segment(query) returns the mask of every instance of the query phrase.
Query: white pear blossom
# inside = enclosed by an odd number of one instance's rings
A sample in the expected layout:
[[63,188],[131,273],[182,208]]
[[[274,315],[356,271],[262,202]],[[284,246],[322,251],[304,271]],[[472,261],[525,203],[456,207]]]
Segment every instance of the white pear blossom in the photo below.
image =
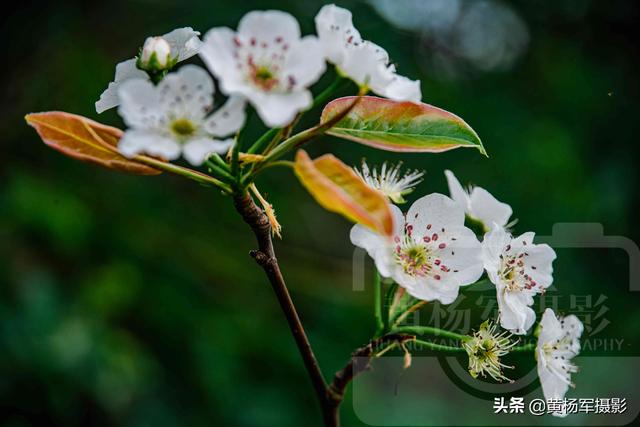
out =
[[451,171],[447,170],[445,172],[451,197],[457,203],[462,206],[468,216],[472,219],[481,223],[484,227],[485,231],[489,231],[492,227],[497,226],[504,228],[508,226],[509,219],[512,214],[512,210],[509,205],[499,201],[485,189],[481,187],[473,187],[466,191]]
[[135,79],[124,82],[118,91],[121,103],[118,111],[129,128],[124,134],[118,146],[120,152],[127,157],[142,153],[158,156],[171,160],[178,158],[182,154],[192,164],[197,166],[203,163],[209,153],[221,153],[226,151],[232,143],[232,139],[220,140],[212,138],[227,136],[235,132],[243,126],[245,119],[245,102],[242,98],[232,97],[219,109],[207,117],[213,103],[214,84],[208,73],[203,69],[194,65],[186,65],[176,72],[169,74],[156,86],[146,79]]
[[533,244],[534,232],[525,233],[518,237],[513,237],[499,226],[485,235],[482,245],[482,259],[489,278],[496,285],[498,307],[501,326],[515,334],[522,335],[535,323],[536,314],[530,306],[534,303],[533,297],[539,293],[544,293],[546,288],[550,286],[553,280],[552,275],[552,263],[556,256],[555,251],[546,244]]
[[441,194],[430,194],[419,199],[411,206],[405,216],[395,205],[391,206],[394,217],[394,232],[391,238],[380,235],[361,225],[353,226],[350,237],[353,244],[366,250],[373,259],[380,274],[384,277],[391,278],[399,285],[406,289],[409,294],[418,299],[429,301],[437,300],[445,304],[452,303],[458,296],[459,287],[473,283],[483,274],[482,262],[480,258],[480,244],[472,231],[464,226],[464,211],[449,198]]
[[[574,314],[558,319],[552,309],[546,308],[539,325],[540,329],[536,348],[537,370],[545,399],[563,399],[569,387],[575,387],[571,380],[571,374],[578,372],[577,366],[572,363],[571,359],[579,354],[581,348],[579,339],[583,331],[583,324]],[[567,415],[565,411],[553,412],[553,415],[563,417]]]
[[397,74],[395,67],[390,61],[387,52],[379,46],[369,41],[362,39],[360,34],[352,22],[352,15],[349,10],[333,5],[324,5],[315,18],[316,30],[324,51],[327,60],[335,65],[340,73],[345,75],[361,86],[366,84],[374,93],[394,100],[420,102],[422,96],[419,81],[414,81]]
[[363,159],[361,169],[354,168],[355,172],[371,187],[378,190],[395,203],[405,203],[403,196],[410,194],[414,189],[422,180],[424,173],[418,170],[406,171],[403,176],[400,172],[401,162],[396,165],[387,165],[387,161],[383,163],[379,171],[376,167],[370,168]]
[[325,70],[325,63],[318,39],[313,36],[301,37],[299,25],[295,18],[287,13],[273,10],[248,12],[241,20],[237,32],[225,27],[213,28],[206,34],[200,55],[211,71],[219,80],[222,93],[229,95],[241,95],[247,98],[254,107],[265,124],[271,127],[281,127],[291,122],[297,113],[312,106],[312,95],[307,88],[316,81]]
[[498,332],[497,325],[489,320],[485,320],[477,331],[472,334],[470,339],[466,340],[462,345],[468,355],[469,360],[468,371],[473,378],[477,378],[480,374],[484,378],[487,374],[497,381],[501,381],[506,380],[512,382],[503,373],[503,368],[513,368],[510,366],[506,365],[501,362],[501,357],[509,353],[512,347],[516,345],[517,341],[511,341],[512,335],[506,331]]
[[[166,47],[164,43],[168,44],[169,48],[168,56],[173,60],[178,62],[183,61],[197,54],[201,44],[199,37],[200,33],[189,27],[185,27],[176,29],[160,37],[163,42],[157,40],[154,44],[156,44],[158,49],[156,53],[160,53],[159,59]],[[96,111],[100,113],[119,105],[118,94],[118,89],[122,83],[128,80],[135,79],[150,79],[148,74],[136,66],[137,58],[132,58],[116,65],[115,80],[110,83],[105,91],[101,95],[99,100],[95,103]],[[152,37],[145,40],[145,46],[151,47],[151,43],[150,39],[158,39]],[[151,51],[148,48],[146,54],[143,47],[142,56],[151,55]]]

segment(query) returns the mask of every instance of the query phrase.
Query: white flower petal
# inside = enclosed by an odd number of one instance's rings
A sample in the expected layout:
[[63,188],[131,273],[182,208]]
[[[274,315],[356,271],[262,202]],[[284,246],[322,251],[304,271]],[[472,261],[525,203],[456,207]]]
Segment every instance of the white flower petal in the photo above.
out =
[[384,277],[390,277],[392,264],[391,257],[391,249],[390,244],[387,238],[360,224],[355,224],[350,231],[350,241],[356,246],[366,250],[369,256],[374,260],[378,272]]
[[360,86],[367,84],[372,91],[384,96],[383,93],[387,85],[391,83],[394,74],[388,70],[385,58],[389,58],[385,50],[371,42],[364,42],[359,45],[349,48],[345,53],[345,58],[338,67],[340,71]]
[[144,129],[153,129],[159,127],[159,122],[164,114],[160,102],[160,96],[154,85],[149,80],[141,79],[132,79],[124,82],[120,85],[118,92],[118,96],[120,100],[119,113],[129,127]]
[[377,248],[381,246],[381,240],[383,237],[369,228],[360,224],[356,224],[351,228],[350,235],[350,240],[352,244],[366,250],[369,255],[372,256]]
[[110,83],[105,91],[101,95],[99,100],[95,104],[95,106],[97,113],[101,113],[107,110],[115,107],[119,105],[118,91],[120,86],[124,81],[132,79],[149,79],[147,73],[141,70],[136,67],[136,59],[134,58],[117,64],[114,81]]
[[527,250],[528,256],[525,271],[529,275],[536,281],[539,286],[546,288],[552,284],[553,280],[552,274],[553,270],[552,263],[556,256],[555,251],[549,246],[545,244],[540,244],[536,245],[530,245]]
[[230,28],[222,27],[210,29],[205,36],[204,41],[200,49],[199,55],[213,74],[219,81],[221,90],[224,94],[228,95],[238,89],[242,82],[242,75],[238,72],[234,56],[236,49],[234,43],[235,33]]
[[[563,399],[569,388],[569,384],[568,384],[551,371],[551,368],[543,358],[539,357],[537,364],[537,368],[540,381],[545,399]],[[558,413],[557,412],[552,415],[559,416],[566,416],[566,414]]]
[[214,153],[225,153],[233,143],[233,139],[228,139],[223,141],[206,138],[198,138],[200,139],[195,139],[188,142],[184,145],[182,150],[184,158],[190,163],[195,166],[200,166],[205,161],[209,154]]
[[533,243],[535,236],[535,232],[526,232],[513,238],[511,243],[511,247],[516,251],[522,251],[529,248]]
[[197,54],[201,45],[201,42],[199,38],[200,32],[194,30],[190,27],[185,27],[183,28],[179,28],[167,33],[162,36],[169,44],[171,48],[171,57],[178,56],[178,61],[183,61]]
[[232,96],[227,100],[223,106],[218,109],[204,121],[204,126],[207,132],[212,135],[218,137],[225,137],[238,131],[244,125],[246,118],[246,111],[245,113],[246,102],[244,98],[239,96]]
[[445,170],[445,174],[447,181],[451,198],[460,205],[460,207],[466,211],[468,209],[470,202],[469,196],[453,173],[449,170]]
[[412,227],[414,236],[419,242],[425,234],[442,233],[441,229],[454,228],[458,228],[464,224],[464,212],[453,200],[446,196],[438,193],[434,193],[418,199],[413,204],[406,215],[406,223]]
[[459,286],[450,286],[450,284],[445,281],[438,281],[428,277],[417,279],[405,275],[409,280],[404,281],[403,285],[400,280],[397,282],[407,289],[407,292],[415,298],[426,301],[438,301],[443,304],[450,304],[454,302],[458,296],[459,292]]
[[182,67],[176,72],[168,74],[159,84],[157,88],[160,95],[160,102],[164,110],[175,117],[182,118],[186,118],[199,121],[204,117],[213,104],[213,98],[214,88],[213,81],[209,75],[205,70],[198,66],[189,64]]
[[[503,229],[495,226],[491,231],[485,234],[482,244],[482,256],[484,267],[487,271],[489,273],[497,274],[501,264],[501,256],[505,248],[511,241],[511,235]],[[497,279],[490,279],[497,284]]]
[[512,208],[507,204],[499,201],[485,189],[480,187],[475,187],[471,193],[470,200],[471,210],[470,215],[479,220],[488,228],[492,228],[493,222],[504,228],[512,214]]
[[395,75],[389,84],[381,90],[380,94],[390,99],[400,101],[408,101],[418,103],[421,101],[422,97],[420,81],[416,80],[411,80],[406,77],[399,75]]
[[452,172],[446,169],[445,173],[447,180],[451,197],[465,209],[466,214],[476,220],[482,222],[486,229],[490,230],[496,227],[505,227],[509,219],[512,214],[512,210],[510,206],[499,201],[485,189],[480,187],[474,187],[471,191],[471,195],[466,191]]
[[540,323],[540,333],[538,339],[539,342],[550,342],[559,338],[562,334],[561,324],[560,323],[552,309],[548,308],[544,310]]
[[290,14],[285,12],[274,10],[269,10],[265,11],[252,11],[243,16],[238,26],[238,33],[244,37],[251,39],[252,38],[263,41],[273,41],[276,37],[281,37],[286,40],[296,40],[300,38],[300,29],[297,20]]
[[[563,318],[561,323],[563,330],[568,331],[571,337],[578,338],[581,336],[584,331],[584,326],[577,316],[573,315],[568,315]],[[570,350],[575,353],[579,353],[581,348],[579,340],[575,340],[572,344],[578,344],[570,346]]]
[[[357,224],[350,230],[350,239],[353,244],[366,250],[369,256],[373,259],[380,274],[384,277],[391,277],[393,268],[393,246],[391,241],[386,237],[374,232],[367,227]],[[398,207],[392,204],[391,209],[393,217],[394,229],[394,235],[399,236],[403,232],[404,222],[404,216]]]
[[514,334],[521,335],[526,334],[535,321],[535,313],[528,305],[530,295],[523,293],[516,293],[507,291],[503,285],[497,285],[497,300],[499,309],[500,325]]
[[[373,257],[376,250],[381,247],[388,248],[389,239],[373,231],[369,228],[359,224],[357,224],[351,228],[350,239],[353,244],[366,250],[369,255]],[[404,224],[404,216],[400,209],[394,205],[389,206],[393,217],[394,231],[393,235],[398,236],[402,235]]]
[[389,64],[388,53],[381,47],[369,41],[365,41],[355,46],[346,47],[344,60],[337,66],[340,72],[352,79],[355,83],[361,86],[365,84],[375,93],[398,101],[420,102],[421,98],[420,82],[411,80],[395,73],[395,67]]
[[360,34],[354,26],[352,22],[352,13],[348,10],[331,4],[323,6],[315,18],[316,30],[323,47],[324,53],[328,61],[332,62],[333,64],[340,65],[345,58],[346,54],[346,47],[350,44],[356,44],[362,42]]
[[[537,368],[540,381],[545,399],[563,399],[571,383],[571,374],[577,372],[577,369],[570,360],[579,353],[580,349],[579,339],[583,331],[583,325],[576,316],[572,315],[559,320],[551,309],[546,309],[540,322],[540,331],[536,348]],[[553,415],[562,417],[567,414],[563,412],[554,412]]]
[[257,90],[248,92],[247,96],[249,100],[266,126],[271,127],[283,127],[290,123],[295,117],[297,113],[310,107],[313,100],[310,91],[303,91],[287,93],[265,93]]
[[434,255],[441,261],[441,270],[443,265],[446,267],[446,271],[440,271],[441,281],[450,283],[454,287],[465,286],[476,282],[482,275],[484,271],[481,255],[481,245],[472,231],[464,226],[452,227],[446,231],[438,241],[447,245],[442,248],[438,248],[433,251]]
[[134,129],[126,131],[119,142],[118,147],[119,152],[125,156],[130,158],[138,154],[144,153],[154,156],[158,156],[168,160],[173,160],[179,157],[181,149],[180,145],[175,141],[161,134],[151,131]]
[[303,38],[297,43],[292,46],[284,64],[288,78],[294,78],[291,81],[293,87],[298,88],[305,88],[317,81],[320,76],[324,73],[326,66],[325,61],[322,55],[320,43],[316,37],[308,36]]

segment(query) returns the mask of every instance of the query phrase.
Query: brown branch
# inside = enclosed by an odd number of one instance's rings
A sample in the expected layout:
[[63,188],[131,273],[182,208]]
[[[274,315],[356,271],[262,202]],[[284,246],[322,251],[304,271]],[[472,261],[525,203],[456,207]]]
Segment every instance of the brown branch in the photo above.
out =
[[234,206],[255,234],[258,245],[258,249],[249,253],[262,268],[266,274],[272,286],[304,362],[305,367],[314,387],[317,398],[321,406],[325,425],[330,426],[338,425],[330,417],[332,412],[327,399],[327,386],[321,371],[285,283],[273,247],[271,229],[267,216],[256,204],[247,192],[234,198]]
[[305,367],[314,387],[317,399],[321,406],[324,424],[331,427],[340,426],[339,407],[343,400],[345,389],[355,376],[369,369],[371,358],[386,348],[390,344],[396,343],[400,344],[415,339],[415,335],[399,334],[389,334],[370,342],[366,345],[354,351],[347,365],[341,370],[336,373],[331,384],[327,385],[321,371],[287,288],[280,270],[273,246],[270,223],[264,211],[257,206],[249,194],[245,192],[234,198],[234,206],[255,234],[259,249],[249,252],[256,262],[265,272],[272,286],[304,362]]

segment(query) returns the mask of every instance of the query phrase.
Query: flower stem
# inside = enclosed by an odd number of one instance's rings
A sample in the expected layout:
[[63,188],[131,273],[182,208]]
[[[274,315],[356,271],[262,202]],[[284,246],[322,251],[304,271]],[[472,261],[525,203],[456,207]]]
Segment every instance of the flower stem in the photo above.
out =
[[510,353],[517,352],[527,352],[534,351],[536,346],[534,343],[528,343],[530,344],[526,344],[519,346],[518,346],[511,348]]
[[413,342],[417,345],[421,347],[429,349],[434,351],[449,352],[466,352],[465,348],[459,347],[454,347],[430,342],[417,339],[416,338]]
[[399,326],[393,328],[392,333],[404,333],[416,335],[431,335],[437,337],[442,337],[452,339],[459,341],[467,341],[470,337],[466,335],[459,334],[449,331],[433,327],[423,326]]
[[247,151],[247,153],[252,154],[258,153],[262,151],[268,144],[278,136],[278,133],[282,131],[282,128],[272,128],[265,132]]
[[383,323],[385,330],[388,330],[390,318],[390,308],[398,286],[396,283],[392,283],[388,288],[384,298],[382,310],[384,311],[382,313]]
[[291,169],[293,169],[295,164],[294,162],[285,160],[278,160],[280,161],[276,161],[272,162],[265,166],[265,170],[266,168],[275,167],[283,167]]
[[235,178],[225,169],[222,168],[212,161],[206,159],[205,164],[209,169],[211,173],[217,176],[221,179],[228,183],[232,183],[235,182]]
[[234,141],[230,151],[231,159],[230,158],[231,169],[231,173],[235,180],[239,180],[238,178],[240,169],[239,164],[240,139],[240,131],[234,139]]
[[379,337],[382,333],[384,329],[384,323],[382,315],[382,287],[381,278],[379,273],[376,268],[374,275],[374,281],[373,285],[374,291],[374,311],[376,326],[374,337],[375,338]]
[[197,171],[172,164],[146,156],[138,155],[134,159],[139,162],[146,164],[160,170],[182,176],[193,180],[202,184],[216,186],[222,189],[224,193],[231,194],[232,192],[231,188],[223,182],[210,176]]

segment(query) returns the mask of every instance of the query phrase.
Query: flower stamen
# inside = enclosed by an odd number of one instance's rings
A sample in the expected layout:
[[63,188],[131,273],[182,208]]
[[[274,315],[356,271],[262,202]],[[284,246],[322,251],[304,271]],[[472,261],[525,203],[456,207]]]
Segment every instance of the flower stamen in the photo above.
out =
[[500,382],[505,380],[510,382],[514,382],[503,374],[503,368],[507,368],[511,369],[514,367],[503,364],[499,358],[509,353],[510,349],[517,344],[517,341],[511,341],[512,334],[506,331],[497,334],[497,325],[488,320],[481,324],[480,328],[472,335],[470,339],[462,344],[469,357],[469,364],[468,369],[471,376],[476,379],[480,374],[484,378],[487,374],[493,379]]

